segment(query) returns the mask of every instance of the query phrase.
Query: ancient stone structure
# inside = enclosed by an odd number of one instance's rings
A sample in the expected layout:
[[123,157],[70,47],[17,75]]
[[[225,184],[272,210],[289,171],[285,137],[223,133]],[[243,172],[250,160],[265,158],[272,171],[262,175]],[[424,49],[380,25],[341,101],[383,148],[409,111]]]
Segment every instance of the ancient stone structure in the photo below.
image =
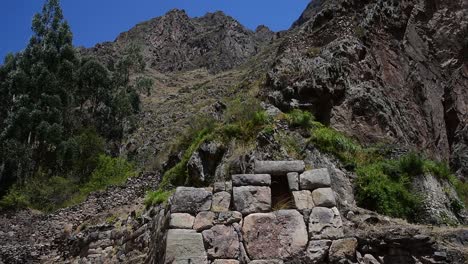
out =
[[[170,219],[165,242],[165,254],[158,262],[165,263],[213,263],[224,264],[247,263],[281,263],[290,259],[300,259],[307,263],[318,263],[325,259],[329,259],[328,252],[332,249],[336,254],[335,258],[342,256],[353,260],[357,244],[355,238],[344,238],[341,215],[336,207],[335,195],[331,187],[330,175],[327,169],[305,170],[304,161],[262,161],[255,163],[255,174],[246,174],[232,175],[232,182],[216,182],[213,188],[194,188],[178,187],[170,202]],[[282,176],[288,184],[286,193],[278,193],[272,183],[278,180]],[[277,200],[274,195],[289,196],[290,203],[272,204]]]

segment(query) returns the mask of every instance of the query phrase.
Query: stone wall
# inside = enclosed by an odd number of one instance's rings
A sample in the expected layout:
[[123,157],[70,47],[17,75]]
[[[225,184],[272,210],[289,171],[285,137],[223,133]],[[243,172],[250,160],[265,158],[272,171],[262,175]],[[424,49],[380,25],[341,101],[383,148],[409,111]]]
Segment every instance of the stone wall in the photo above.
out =
[[[155,257],[155,253],[150,254],[149,263],[209,263],[224,264],[247,263],[257,264],[264,263],[322,263],[331,260],[355,259],[357,239],[344,237],[342,220],[339,211],[336,207],[335,195],[331,187],[330,175],[328,169],[305,170],[304,161],[256,161],[255,166],[255,174],[244,174],[232,175],[232,180],[227,182],[217,182],[209,188],[178,187],[169,202],[168,211],[171,215],[161,212],[161,215],[168,215],[168,230],[162,235],[153,233],[153,239],[157,236],[159,252],[164,247],[164,252]],[[292,200],[291,204],[279,208],[275,211],[271,208],[279,206],[272,204],[272,181],[279,179],[276,177],[285,177]],[[161,230],[157,226],[154,230]]]

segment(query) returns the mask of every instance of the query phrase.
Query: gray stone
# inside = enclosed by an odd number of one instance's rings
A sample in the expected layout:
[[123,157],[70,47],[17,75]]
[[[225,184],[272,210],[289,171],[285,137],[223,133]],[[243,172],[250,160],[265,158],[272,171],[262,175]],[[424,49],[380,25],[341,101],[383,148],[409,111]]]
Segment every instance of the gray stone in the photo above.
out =
[[270,186],[271,184],[271,176],[268,174],[234,174],[236,175],[232,175],[232,182],[233,186],[250,186],[248,185],[257,186]]
[[216,225],[208,230],[203,231],[202,233],[204,241],[207,246],[207,252],[209,257],[211,258],[232,259],[236,259],[239,255],[239,239],[236,231],[233,226],[220,225]]
[[222,212],[229,211],[229,209],[231,201],[231,194],[227,192],[223,191],[222,192],[218,192],[213,195],[212,201],[212,205],[211,210],[215,212]]
[[305,168],[305,163],[301,160],[296,160],[294,161],[255,161],[255,168],[254,170],[256,174],[269,174],[273,176],[278,176],[283,175],[283,176],[290,172],[303,172]]
[[314,207],[310,215],[309,220],[309,235],[311,239],[335,239],[343,237],[343,226],[342,222],[341,217],[337,208]]
[[201,211],[206,211],[210,210],[212,201],[212,193],[206,190],[201,188],[185,187],[178,187],[172,199],[171,204],[171,213],[188,213],[195,214]]
[[225,183],[226,182],[215,182],[213,185],[213,190],[214,192],[218,192],[225,191],[226,190]]
[[331,240],[311,240],[307,248],[305,253],[306,263],[317,264],[325,263],[326,257],[327,259],[329,249],[332,242]]
[[194,223],[195,217],[187,213],[173,213],[172,215],[171,213],[170,225],[169,223],[170,228],[175,229],[192,229]]
[[294,256],[306,248],[308,240],[307,235],[307,230],[302,216],[297,210],[282,210],[270,213],[260,213],[248,215],[244,220],[242,230],[244,242],[248,255],[254,259],[282,259]]
[[288,184],[290,190],[293,191],[298,191],[299,189],[299,174],[296,172],[291,172],[287,174]]
[[165,261],[164,264],[181,263],[206,264],[208,263],[206,254],[203,242],[202,234],[197,233],[193,230],[170,229],[167,233]]
[[334,193],[332,189],[330,188],[318,188],[312,192],[312,196],[315,206],[328,207],[332,207],[336,206],[336,202]]
[[347,259],[351,261],[354,261],[356,257],[356,249],[358,245],[357,239],[355,238],[343,238],[345,239],[341,239],[335,240],[333,241],[329,251],[329,258],[330,262],[335,263],[337,263],[342,260]]
[[213,222],[215,218],[215,213],[214,213],[210,211],[206,211],[198,213],[194,221],[193,229],[194,229],[199,232],[210,228],[213,226]]
[[217,259],[211,264],[239,264],[239,261],[238,260],[228,259]]
[[219,212],[214,220],[214,223],[217,224],[223,224],[227,225],[240,222],[242,219],[242,215],[240,212],[234,211],[230,211],[226,212]]
[[266,212],[271,210],[271,190],[269,187],[257,186],[244,186],[240,187],[234,187],[233,190],[234,201],[234,205],[235,209],[245,215],[252,213],[261,212]]
[[300,180],[300,188],[303,190],[313,190],[319,188],[326,187],[330,187],[331,185],[330,175],[329,174],[328,169],[324,168],[322,169],[318,169],[310,170],[306,171],[299,176]]
[[293,191],[292,194],[294,199],[295,207],[296,209],[300,210],[311,209],[314,207],[314,203],[312,198],[312,194],[310,191],[306,190],[302,191]]

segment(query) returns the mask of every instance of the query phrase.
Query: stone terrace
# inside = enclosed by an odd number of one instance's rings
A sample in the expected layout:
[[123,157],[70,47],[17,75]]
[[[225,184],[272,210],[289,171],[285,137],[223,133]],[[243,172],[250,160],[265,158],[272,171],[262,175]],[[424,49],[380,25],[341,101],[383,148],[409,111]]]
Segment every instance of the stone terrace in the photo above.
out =
[[[164,263],[180,263],[203,264],[207,263],[224,264],[250,263],[254,264],[267,263],[282,263],[291,259],[299,260],[303,263],[321,263],[328,259],[344,257],[347,253],[346,248],[350,248],[353,253],[358,243],[355,238],[344,239],[341,216],[336,206],[335,196],[331,186],[330,176],[327,169],[305,170],[304,161],[255,161],[255,174],[244,174],[232,175],[232,180],[227,182],[216,182],[212,188],[178,187],[170,202],[169,230],[167,230]],[[273,212],[275,196],[278,192],[273,182],[287,183],[286,193],[279,191],[280,195],[289,195],[292,202]]]

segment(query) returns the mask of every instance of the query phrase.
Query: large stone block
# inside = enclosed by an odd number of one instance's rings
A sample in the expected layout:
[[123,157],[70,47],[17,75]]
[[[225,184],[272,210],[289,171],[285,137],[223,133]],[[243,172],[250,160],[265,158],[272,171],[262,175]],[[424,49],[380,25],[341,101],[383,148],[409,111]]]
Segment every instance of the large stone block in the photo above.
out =
[[194,229],[199,232],[212,227],[215,217],[215,213],[214,213],[210,211],[205,211],[198,213],[196,217],[194,222],[193,229]]
[[258,212],[266,212],[271,210],[271,191],[270,187],[258,186],[244,186],[240,187],[234,187],[233,190],[234,201],[234,205],[235,209],[245,215]]
[[194,230],[168,229],[166,244],[165,264],[182,263],[207,264],[208,262],[203,242],[202,234],[198,233],[197,234]]
[[216,218],[215,216],[214,223],[217,224],[223,224],[227,225],[240,222],[242,219],[242,215],[240,212],[234,211],[230,211],[226,212],[221,212],[217,213]]
[[233,186],[250,186],[248,185],[255,186],[270,186],[271,184],[271,176],[268,174],[234,174],[236,175],[232,175],[232,182]]
[[281,210],[276,212],[251,214],[244,218],[242,230],[244,242],[248,255],[253,259],[284,259],[295,255],[302,251],[306,248],[308,240],[307,235],[307,230],[302,216],[297,210]]
[[171,215],[170,224],[170,228],[177,229],[192,229],[194,223],[195,217],[192,216],[192,215],[185,213],[174,213],[172,214]]
[[314,207],[314,203],[312,198],[312,194],[310,191],[306,190],[302,191],[294,191],[292,192],[296,209],[300,210],[311,209]]
[[207,246],[207,252],[210,259],[216,258],[227,259],[236,259],[239,255],[239,240],[238,235],[233,226],[220,225],[216,225],[208,230],[202,231],[204,241]]
[[311,239],[337,239],[343,237],[343,228],[342,221],[341,217],[337,208],[314,207],[310,215],[309,220],[309,235]]
[[212,201],[212,193],[206,190],[201,188],[185,187],[178,187],[171,201],[171,213],[188,213],[195,214],[201,211],[206,211],[210,210]]
[[334,193],[332,189],[330,188],[318,188],[312,192],[312,196],[315,206],[324,207],[332,207],[336,206],[336,202]]
[[290,172],[303,172],[305,168],[305,163],[301,160],[296,160],[294,161],[255,161],[254,167],[255,166],[254,170],[256,174],[269,174],[273,176],[283,176]]
[[300,174],[300,186],[301,190],[313,190],[318,188],[329,187],[331,186],[331,182],[330,175],[328,169],[324,168],[322,169],[317,169],[305,171],[304,173]]
[[218,192],[213,195],[212,201],[212,205],[211,210],[215,212],[222,212],[229,211],[229,209],[231,201],[231,194],[227,192],[223,191],[222,192]]
[[293,191],[298,191],[299,189],[299,174],[296,172],[291,172],[287,174],[288,184],[290,190]]

